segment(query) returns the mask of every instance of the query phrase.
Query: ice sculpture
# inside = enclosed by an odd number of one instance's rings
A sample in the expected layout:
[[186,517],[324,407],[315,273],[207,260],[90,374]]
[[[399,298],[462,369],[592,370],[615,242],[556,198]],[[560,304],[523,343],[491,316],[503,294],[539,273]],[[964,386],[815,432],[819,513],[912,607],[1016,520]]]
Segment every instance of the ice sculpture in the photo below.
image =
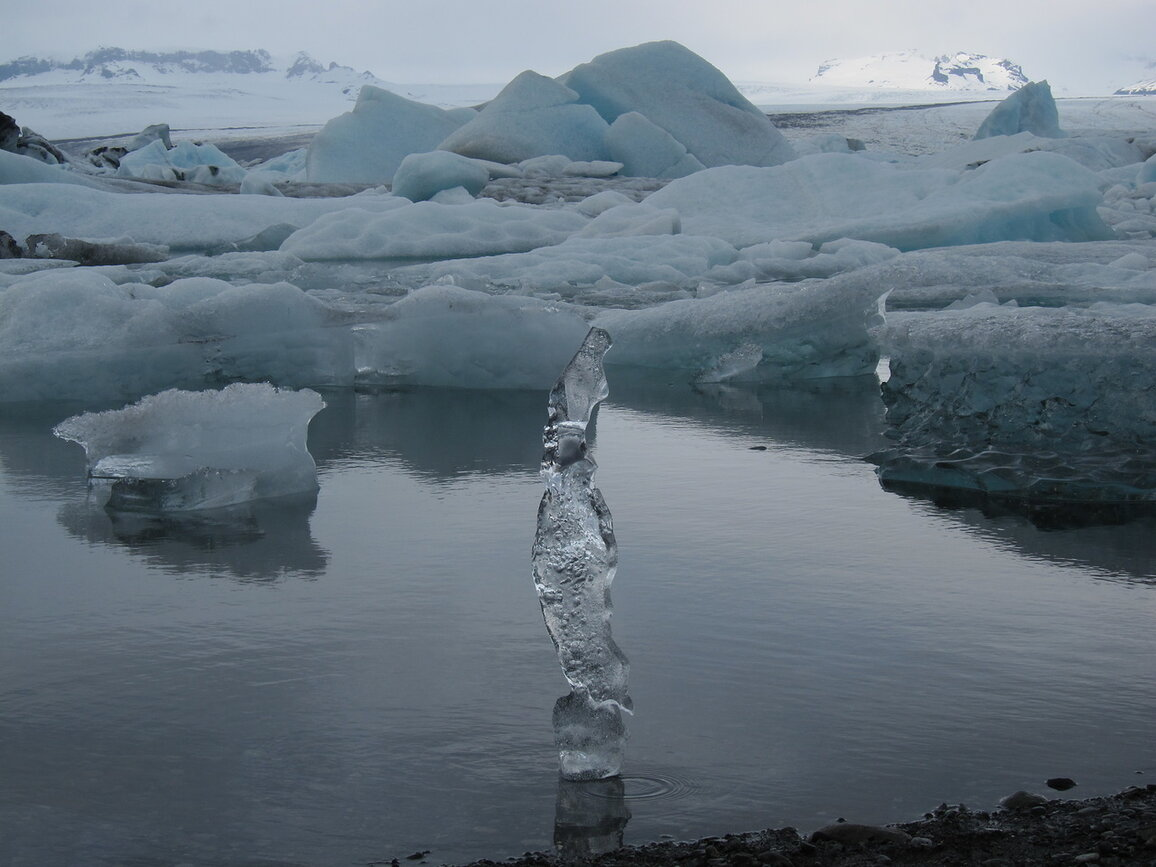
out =
[[546,625],[572,692],[555,703],[553,719],[562,777],[571,780],[605,779],[620,773],[626,734],[621,712],[632,707],[627,691],[628,661],[611,636],[610,622],[612,608],[609,591],[617,566],[617,550],[611,515],[599,490],[592,484],[596,465],[588,451],[585,431],[597,404],[609,394],[601,360],[612,343],[609,333],[593,327],[550,393],[541,473],[547,489],[540,504],[532,558],[534,579]]

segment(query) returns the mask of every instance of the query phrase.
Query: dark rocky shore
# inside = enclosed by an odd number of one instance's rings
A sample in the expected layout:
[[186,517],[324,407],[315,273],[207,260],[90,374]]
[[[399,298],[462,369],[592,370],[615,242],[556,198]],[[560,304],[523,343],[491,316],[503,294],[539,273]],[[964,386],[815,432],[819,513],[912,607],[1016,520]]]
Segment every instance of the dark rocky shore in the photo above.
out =
[[502,862],[478,860],[467,867],[554,867],[577,863],[608,867],[759,867],[764,864],[773,867],[851,867],[855,865],[982,865],[986,867],[1012,867],[1016,865],[1156,865],[1156,785],[1131,788],[1115,795],[1081,800],[1050,799],[1021,792],[1006,801],[1007,807],[990,813],[943,804],[920,820],[883,827],[841,823],[822,828],[804,838],[793,827],[708,838],[692,842],[664,842],[624,848],[575,860],[555,854],[532,853]]

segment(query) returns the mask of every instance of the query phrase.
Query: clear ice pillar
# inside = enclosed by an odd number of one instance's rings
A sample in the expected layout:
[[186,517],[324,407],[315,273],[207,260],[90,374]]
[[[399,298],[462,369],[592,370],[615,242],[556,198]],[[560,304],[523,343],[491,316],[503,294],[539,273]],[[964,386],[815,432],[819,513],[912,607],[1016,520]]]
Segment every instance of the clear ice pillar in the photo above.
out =
[[617,550],[611,515],[599,490],[592,484],[596,465],[587,448],[586,429],[599,402],[609,394],[602,361],[612,342],[608,333],[595,327],[588,334],[550,393],[541,474],[546,487],[538,512],[537,530],[532,551],[533,574],[545,623],[572,691],[555,704],[553,719],[562,777],[569,780],[591,780],[612,777],[620,772],[626,735],[621,713],[633,707],[627,694],[628,660],[612,639],[610,587],[617,567]]

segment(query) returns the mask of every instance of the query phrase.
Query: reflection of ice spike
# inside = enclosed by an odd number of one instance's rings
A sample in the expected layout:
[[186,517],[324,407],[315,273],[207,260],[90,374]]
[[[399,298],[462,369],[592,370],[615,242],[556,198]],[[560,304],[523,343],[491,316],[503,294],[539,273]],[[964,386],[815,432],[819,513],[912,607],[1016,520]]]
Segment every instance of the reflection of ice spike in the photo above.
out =
[[545,429],[542,475],[547,489],[539,507],[537,532],[532,551],[533,572],[545,623],[573,692],[555,707],[555,727],[564,777],[568,779],[597,779],[618,774],[625,734],[620,711],[632,708],[627,691],[628,661],[611,637],[610,620],[612,609],[609,592],[617,567],[617,549],[611,515],[599,490],[592,484],[596,465],[586,448],[585,431],[597,404],[609,394],[601,360],[611,345],[609,334],[593,328],[549,395],[549,421]]

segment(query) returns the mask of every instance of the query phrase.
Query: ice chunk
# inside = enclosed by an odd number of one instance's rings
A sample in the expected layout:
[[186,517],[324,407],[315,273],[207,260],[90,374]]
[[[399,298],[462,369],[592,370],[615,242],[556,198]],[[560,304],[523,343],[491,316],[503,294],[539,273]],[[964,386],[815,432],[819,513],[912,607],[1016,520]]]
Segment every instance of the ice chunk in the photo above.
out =
[[329,121],[313,138],[308,149],[306,173],[310,182],[381,184],[389,183],[404,157],[411,153],[423,153],[435,149],[442,140],[466,121],[462,116],[431,105],[415,102],[386,90],[369,85],[363,85],[353,110]]
[[697,158],[687,152],[686,148],[668,132],[650,121],[636,110],[620,114],[610,126],[606,136],[608,151],[612,158],[623,163],[622,175],[629,176],[664,178],[682,177],[705,168]]
[[181,180],[210,185],[240,184],[247,172],[233,160],[212,144],[201,144],[185,141],[170,149],[161,138],[156,138],[150,143],[123,156],[120,161],[116,176],[157,180]]
[[878,362],[878,349],[868,329],[878,321],[878,300],[882,287],[872,281],[834,279],[790,284],[748,285],[703,298],[678,300],[638,310],[605,310],[593,322],[617,335],[614,365],[684,371],[699,382],[806,380],[872,374]]
[[617,567],[617,547],[610,512],[593,480],[596,465],[588,450],[586,431],[596,407],[609,394],[601,360],[612,343],[608,332],[592,328],[550,393],[542,466],[546,490],[540,504],[532,557],[534,579],[545,623],[572,691],[554,706],[554,725],[562,776],[568,779],[601,779],[619,774],[626,732],[620,714],[632,707],[627,691],[628,661],[611,636],[610,621],[612,610],[609,592]]
[[566,348],[581,340],[589,327],[585,319],[568,306],[520,296],[492,296],[447,285],[433,285],[417,290],[390,307],[385,322],[360,324],[353,331],[357,383],[366,386],[420,385],[459,388],[548,388],[551,373],[566,363]]
[[960,490],[1005,503],[1041,507],[1057,503],[1156,503],[1156,394],[1151,385],[1156,373],[1156,308],[1148,305],[1096,303],[1084,309],[1006,306],[980,303],[967,308],[935,313],[889,314],[890,376],[882,389],[896,446],[873,456],[884,484],[928,490]]
[[484,187],[490,176],[488,169],[480,162],[446,151],[409,154],[401,162],[392,180],[392,191],[394,195],[404,197],[414,202],[428,200],[439,192],[457,187],[465,188],[471,196],[476,196]]
[[1026,131],[1038,136],[1050,138],[1060,138],[1066,135],[1060,128],[1057,107],[1047,81],[1027,83],[999,103],[981,124],[974,138],[983,139],[995,136],[1012,135]]
[[266,384],[234,384],[217,391],[191,392],[170,390],[149,396],[123,409],[73,416],[55,427],[57,437],[82,444],[86,452],[89,482],[96,498],[113,509],[150,512],[189,511],[233,506],[248,501],[311,492],[317,489],[316,468],[306,443],[309,420],[326,405],[317,393],[309,390],[285,391]]
[[762,111],[749,102],[716,67],[678,43],[663,40],[605,53],[559,77],[561,82],[578,93],[581,101],[593,106],[608,124],[628,112],[637,112],[653,124],[667,132],[704,166],[741,164],[763,166],[778,164],[794,158],[794,151]]
[[674,181],[647,198],[647,204],[660,208],[675,208],[681,213],[683,232],[721,237],[740,247],[777,239],[823,242],[844,238],[873,241],[903,250],[1003,240],[1101,240],[1115,237],[1096,212],[1102,198],[1100,177],[1067,158],[1050,152],[1007,155],[970,171],[896,167],[845,154],[814,154],[771,169],[735,166],[710,169]]
[[[527,293],[552,293],[572,297],[608,281],[625,287],[623,292],[612,300],[620,304],[636,307],[640,302],[630,287],[661,281],[669,283],[674,290],[693,291],[715,266],[732,264],[739,255],[734,247],[724,241],[708,237],[667,234],[633,235],[623,233],[618,236],[602,237],[572,237],[554,246],[546,246],[522,253],[474,258],[403,267],[392,271],[390,275],[406,285],[421,285],[426,282],[448,279],[471,288],[517,289]],[[637,228],[649,223],[646,215],[657,216],[652,228],[670,230],[674,228],[671,212],[648,209],[640,213],[628,212],[622,218],[638,217]],[[603,213],[608,217],[607,228],[617,224],[616,208]]]
[[[67,184],[24,183],[6,188],[0,204],[0,224],[16,238],[38,233],[59,233],[67,237],[94,239],[128,237],[139,243],[166,245],[173,251],[204,251],[248,238],[276,223],[288,223],[304,227],[321,215],[355,206],[363,211],[382,212],[407,206],[406,200],[384,194],[368,194],[345,198],[324,197],[312,198],[161,193],[128,195]],[[45,171],[68,176],[76,173],[41,166]],[[36,167],[34,161],[12,156]],[[5,155],[0,151],[0,174]]]
[[442,258],[487,255],[528,250],[559,243],[588,224],[586,218],[574,212],[542,209],[518,205],[502,205],[488,198],[457,205],[444,205],[432,202],[418,202],[388,213],[374,214],[352,207],[324,216],[287,239],[280,249],[308,261],[343,259]]
[[349,331],[332,327],[331,314],[322,303],[287,283],[234,286],[220,280],[188,277],[160,287],[137,283],[118,285],[103,274],[79,269],[43,272],[22,277],[0,293],[0,344],[6,349],[0,357],[0,402],[46,399],[114,400],[132,398],[174,386],[196,387],[238,380],[272,380],[282,385],[347,384],[352,383],[352,350]]
[[515,163],[541,155],[562,154],[573,160],[585,161],[609,159],[604,137],[609,126],[591,106],[579,104],[577,93],[554,80],[526,70],[516,77],[473,119],[446,137],[439,148],[464,155],[504,163]]

